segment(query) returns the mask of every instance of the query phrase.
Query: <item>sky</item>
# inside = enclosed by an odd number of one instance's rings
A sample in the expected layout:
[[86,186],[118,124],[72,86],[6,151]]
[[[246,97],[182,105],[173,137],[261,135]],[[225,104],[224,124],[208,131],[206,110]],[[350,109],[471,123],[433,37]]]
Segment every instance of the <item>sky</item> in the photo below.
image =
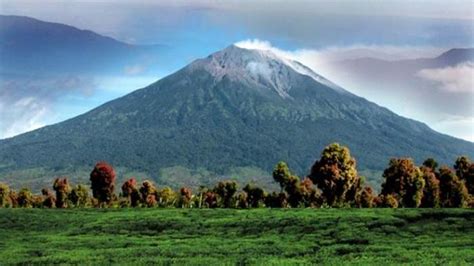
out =
[[[123,42],[140,45],[161,45],[169,48],[173,55],[155,65],[137,64],[127,67],[122,75],[100,75],[88,77],[87,88],[83,90],[63,90],[59,92],[38,94],[26,90],[16,94],[16,98],[0,101],[0,109],[3,113],[0,122],[0,138],[10,137],[42,126],[59,122],[85,112],[101,104],[147,85],[175,71],[196,59],[207,55],[234,43],[243,42],[254,48],[272,49],[286,56],[302,62],[348,90],[388,108],[401,115],[422,121],[439,132],[474,141],[474,111],[471,106],[456,112],[441,110],[436,99],[423,99],[430,107],[413,105],[408,108],[402,98],[393,97],[393,88],[380,86],[378,96],[357,89],[358,85],[346,82],[323,67],[326,62],[366,57],[394,60],[436,56],[453,47],[474,47],[474,5],[472,1],[215,1],[205,0],[201,1],[63,0],[26,1],[22,0],[0,0],[0,14],[28,16],[46,21],[62,23],[82,29],[87,29]],[[445,104],[454,106],[459,97],[470,99],[474,107],[473,76],[473,63],[446,69],[427,69],[415,75],[433,82],[433,87],[449,91]],[[3,86],[1,93],[15,88]],[[390,97],[384,97],[385,90]]]

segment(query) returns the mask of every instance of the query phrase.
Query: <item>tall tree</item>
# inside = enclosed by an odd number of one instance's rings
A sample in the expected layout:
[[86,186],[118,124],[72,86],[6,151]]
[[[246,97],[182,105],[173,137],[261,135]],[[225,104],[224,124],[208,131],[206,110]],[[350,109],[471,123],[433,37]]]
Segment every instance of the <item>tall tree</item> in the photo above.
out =
[[137,183],[136,179],[133,177],[126,181],[125,181],[121,188],[122,190],[122,196],[126,198],[131,206],[136,208],[139,204],[140,200],[140,193],[138,188],[137,187]]
[[188,208],[192,207],[192,197],[193,199],[192,191],[190,188],[182,187],[180,190],[180,204],[182,208],[188,207]]
[[291,174],[288,166],[285,162],[281,161],[279,162],[278,162],[273,171],[272,175],[274,180],[280,185],[281,191],[284,191],[291,181],[292,177],[292,174]]
[[71,189],[67,178],[65,177],[63,178],[56,178],[53,185],[53,189],[55,190],[56,194],[56,207],[59,208],[66,208],[67,206],[68,195],[69,195]]
[[439,181],[434,171],[437,167],[431,168],[433,167],[422,166],[421,169],[425,183],[422,200],[420,206],[424,208],[430,208],[439,207],[440,199],[440,194]]
[[328,146],[322,151],[320,160],[317,160],[313,165],[309,177],[321,190],[324,198],[328,205],[332,206],[342,204],[348,201],[346,194],[358,184],[360,178],[357,172],[355,159],[351,157],[349,149],[336,143],[333,143]]
[[10,205],[10,200],[9,198],[10,190],[8,185],[3,183],[0,183],[0,208],[2,207],[6,207]]
[[471,195],[474,195],[474,165],[467,156],[458,157],[455,163],[454,168],[456,170],[456,174],[459,178],[465,182],[466,187]]
[[459,179],[453,171],[447,167],[442,167],[440,170],[440,202],[442,207],[465,207],[467,203],[469,196],[467,189],[463,181]]
[[43,188],[41,192],[43,196],[43,199],[42,206],[48,208],[52,208],[56,206],[56,199],[52,192],[48,189],[47,188]]
[[106,204],[110,204],[115,197],[114,191],[116,175],[115,171],[112,166],[105,162],[98,162],[95,166],[93,170],[90,175],[91,187],[94,199],[98,199],[99,205]]
[[394,195],[399,201],[399,205],[412,208],[417,207],[421,204],[421,200],[423,196],[423,192],[425,184],[421,170],[414,164],[412,159],[408,158],[395,158],[390,160],[389,167],[384,170],[383,176],[386,180],[382,185],[382,195]]
[[157,200],[157,193],[158,191],[153,182],[149,181],[150,180],[145,180],[142,184],[141,188],[139,190],[142,197],[143,202],[149,207],[153,207],[157,205],[158,201]]

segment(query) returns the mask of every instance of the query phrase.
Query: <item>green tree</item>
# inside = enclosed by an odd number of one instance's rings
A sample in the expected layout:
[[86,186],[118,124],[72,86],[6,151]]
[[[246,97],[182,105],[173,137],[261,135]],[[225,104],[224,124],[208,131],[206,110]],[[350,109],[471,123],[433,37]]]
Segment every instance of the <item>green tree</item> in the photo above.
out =
[[466,187],[463,181],[450,169],[446,167],[442,167],[440,170],[440,181],[439,185],[440,189],[440,203],[442,207],[455,207],[453,208],[461,207],[465,207],[469,198],[469,195]]
[[33,206],[33,195],[29,189],[27,188],[22,188],[19,192],[17,197],[18,205],[19,207],[28,208],[32,208]]
[[232,180],[224,180],[226,181],[221,181],[215,186],[213,190],[219,197],[223,207],[225,208],[229,208],[233,205],[232,204],[233,197],[236,192],[238,187],[237,182],[236,182]]
[[9,206],[10,204],[10,200],[9,196],[10,192],[10,189],[8,185],[3,183],[0,183],[0,208]]
[[466,187],[468,191],[471,195],[474,195],[474,165],[467,156],[458,157],[455,163],[454,168],[456,170],[456,174],[459,178],[465,182]]
[[346,195],[352,188],[358,184],[360,178],[357,172],[355,159],[351,157],[349,149],[336,143],[333,143],[326,147],[322,152],[320,160],[317,160],[313,165],[309,177],[317,186],[322,192],[322,196],[328,205],[333,206],[342,204],[352,200],[347,198]]
[[288,166],[285,162],[281,161],[275,166],[275,167],[272,174],[273,178],[276,182],[280,184],[281,190],[283,192],[288,185],[292,178],[292,174],[291,174]]
[[243,189],[243,191],[247,193],[247,200],[250,207],[256,208],[260,207],[264,204],[266,196],[266,195],[265,191],[261,188],[250,184],[247,184]]
[[84,207],[88,206],[88,205],[90,201],[89,195],[89,191],[88,187],[84,185],[79,184],[72,188],[72,189],[69,195],[69,199],[73,206],[78,207],[84,208]]
[[399,205],[412,208],[417,207],[421,204],[421,200],[423,196],[423,192],[425,184],[421,171],[413,162],[411,158],[399,158],[397,159],[391,159],[388,168],[384,170],[383,176],[386,180],[382,185],[382,195],[394,195],[399,201]]
[[176,192],[172,189],[169,187],[165,187],[158,192],[158,197],[160,206],[165,207],[171,207],[175,206],[178,197]]
[[423,167],[424,166],[431,169],[433,173],[435,173],[437,169],[438,165],[437,161],[436,160],[432,158],[430,158],[426,159],[423,163]]

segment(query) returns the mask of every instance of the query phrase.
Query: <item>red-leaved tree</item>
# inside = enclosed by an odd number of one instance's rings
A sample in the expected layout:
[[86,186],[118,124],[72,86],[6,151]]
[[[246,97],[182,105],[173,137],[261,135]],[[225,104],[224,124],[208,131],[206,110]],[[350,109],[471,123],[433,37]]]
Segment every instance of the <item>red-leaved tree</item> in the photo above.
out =
[[93,170],[90,175],[91,187],[93,193],[93,197],[99,202],[99,205],[105,204],[109,204],[115,197],[114,190],[115,184],[116,174],[112,166],[105,162],[98,162],[95,166]]

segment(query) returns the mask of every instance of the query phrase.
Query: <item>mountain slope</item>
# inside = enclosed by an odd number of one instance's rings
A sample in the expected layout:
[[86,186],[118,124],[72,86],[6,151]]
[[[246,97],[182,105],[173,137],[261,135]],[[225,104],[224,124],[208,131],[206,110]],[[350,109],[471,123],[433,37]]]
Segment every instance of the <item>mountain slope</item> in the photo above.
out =
[[268,172],[280,160],[284,160],[300,174],[305,174],[324,146],[335,141],[348,145],[357,159],[360,169],[381,170],[392,156],[412,156],[420,162],[427,157],[436,157],[441,163],[450,163],[460,154],[474,155],[474,144],[437,133],[421,123],[398,116],[390,111],[344,90],[298,63],[280,58],[268,51],[248,50],[231,46],[223,50],[195,62],[147,87],[105,104],[85,114],[61,123],[36,130],[13,138],[0,141],[0,172],[6,173],[19,169],[32,169],[41,167],[59,172],[67,168],[89,167],[98,160],[106,160],[115,165],[147,173],[155,177],[159,170],[166,167],[183,166],[193,169],[202,168],[221,174],[227,173],[234,167],[256,167]]
[[30,71],[36,74],[53,74],[68,73],[72,72],[76,74],[81,73],[93,74],[98,72],[105,73],[122,72],[125,65],[134,63],[144,59],[157,56],[165,47],[157,45],[153,46],[139,46],[127,44],[108,37],[103,36],[87,30],[82,30],[67,25],[42,21],[30,17],[0,15],[0,57],[3,61],[0,65],[0,74],[21,74]]

